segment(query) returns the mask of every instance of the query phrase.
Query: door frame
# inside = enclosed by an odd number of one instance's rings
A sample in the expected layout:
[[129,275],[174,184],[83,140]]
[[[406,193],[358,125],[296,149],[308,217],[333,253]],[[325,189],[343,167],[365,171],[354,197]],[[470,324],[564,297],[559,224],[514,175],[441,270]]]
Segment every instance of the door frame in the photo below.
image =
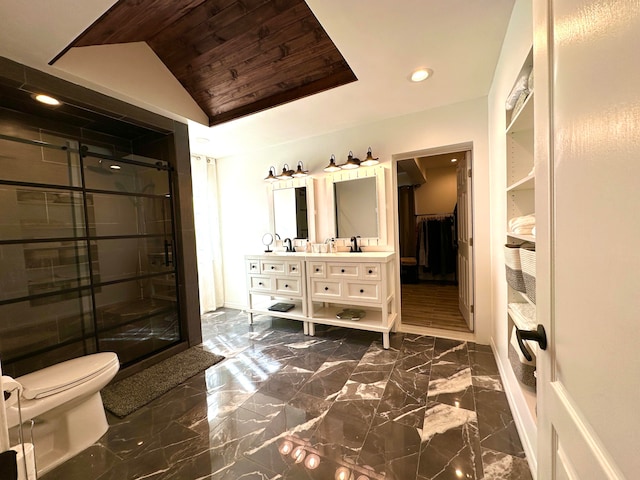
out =
[[[411,326],[402,324],[401,300],[400,263],[398,197],[397,161],[407,160],[418,157],[437,155],[465,151],[470,152],[469,158],[469,169],[473,172],[474,156],[473,141],[460,143],[393,154],[391,158],[391,171],[393,202],[394,250],[397,254],[396,259],[395,292],[397,292],[396,306],[398,314],[396,324],[396,329],[403,332],[427,335],[432,335],[465,341],[474,341],[477,329],[476,320],[476,313],[474,310],[473,319],[474,331],[469,333],[428,327]],[[471,237],[474,237],[475,227],[474,175],[471,175]],[[472,304],[476,305],[475,252],[472,256],[469,273],[473,286]]]

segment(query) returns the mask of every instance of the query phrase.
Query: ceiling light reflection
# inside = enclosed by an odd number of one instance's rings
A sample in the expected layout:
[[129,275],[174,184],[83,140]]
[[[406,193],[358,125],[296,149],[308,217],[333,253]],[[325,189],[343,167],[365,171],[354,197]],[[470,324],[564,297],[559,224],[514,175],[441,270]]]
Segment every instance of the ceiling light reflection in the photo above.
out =
[[312,470],[318,467],[320,463],[320,457],[316,454],[312,453],[307,456],[307,457],[305,461],[305,465],[308,469]]

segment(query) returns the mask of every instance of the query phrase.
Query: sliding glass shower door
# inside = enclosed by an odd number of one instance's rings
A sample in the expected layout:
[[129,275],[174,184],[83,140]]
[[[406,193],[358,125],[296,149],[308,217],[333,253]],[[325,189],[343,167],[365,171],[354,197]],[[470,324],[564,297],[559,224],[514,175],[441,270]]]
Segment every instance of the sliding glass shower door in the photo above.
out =
[[100,351],[116,351],[123,366],[134,362],[181,341],[177,292],[170,167],[165,162],[133,155],[116,155],[110,150],[59,137],[22,138],[0,135],[0,357],[6,374],[20,375],[69,358]]

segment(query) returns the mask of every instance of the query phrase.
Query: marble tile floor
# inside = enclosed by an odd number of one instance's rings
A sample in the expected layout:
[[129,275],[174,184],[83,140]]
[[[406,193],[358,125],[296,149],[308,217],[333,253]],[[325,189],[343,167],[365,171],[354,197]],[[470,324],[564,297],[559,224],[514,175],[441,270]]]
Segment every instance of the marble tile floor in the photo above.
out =
[[228,480],[359,480],[532,479],[490,348],[472,343],[401,333],[392,334],[390,350],[383,350],[380,335],[363,331],[316,326],[316,337],[303,336],[302,323],[262,315],[250,326],[246,315],[237,310],[223,309],[203,316],[203,347],[228,358],[122,420],[109,415],[110,429],[96,444],[41,478],[45,480],[205,479]]

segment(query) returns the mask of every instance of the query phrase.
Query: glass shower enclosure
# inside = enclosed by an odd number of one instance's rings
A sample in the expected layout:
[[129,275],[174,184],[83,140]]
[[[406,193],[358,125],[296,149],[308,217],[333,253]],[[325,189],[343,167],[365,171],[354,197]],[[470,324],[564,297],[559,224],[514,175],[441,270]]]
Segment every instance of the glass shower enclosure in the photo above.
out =
[[112,149],[51,135],[39,135],[38,139],[0,135],[0,357],[5,374],[18,376],[73,357],[103,351],[115,351],[124,367],[180,342],[181,338],[177,285],[171,169],[165,161],[129,154],[116,154]]

